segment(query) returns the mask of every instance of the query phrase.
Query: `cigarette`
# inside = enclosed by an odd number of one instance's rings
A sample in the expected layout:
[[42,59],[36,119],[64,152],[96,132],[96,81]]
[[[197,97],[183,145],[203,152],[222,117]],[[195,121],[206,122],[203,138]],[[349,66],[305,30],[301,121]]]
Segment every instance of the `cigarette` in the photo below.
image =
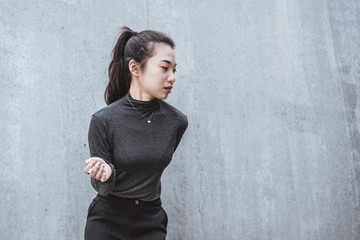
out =
[[93,170],[93,168],[91,168],[88,172],[89,175]]

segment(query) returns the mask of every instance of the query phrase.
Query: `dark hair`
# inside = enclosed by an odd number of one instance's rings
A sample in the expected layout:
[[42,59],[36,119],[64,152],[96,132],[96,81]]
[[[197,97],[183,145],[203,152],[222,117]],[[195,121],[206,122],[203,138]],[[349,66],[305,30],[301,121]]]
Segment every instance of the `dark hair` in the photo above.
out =
[[158,44],[166,44],[175,49],[175,45],[172,38],[161,32],[151,30],[147,30],[139,32],[138,33],[125,26],[121,28],[122,32],[112,52],[113,58],[108,69],[109,81],[104,94],[105,102],[109,104],[123,97],[129,91],[131,79],[131,75],[128,64],[133,59],[140,64],[140,70],[144,69],[147,61],[155,52],[155,46]]

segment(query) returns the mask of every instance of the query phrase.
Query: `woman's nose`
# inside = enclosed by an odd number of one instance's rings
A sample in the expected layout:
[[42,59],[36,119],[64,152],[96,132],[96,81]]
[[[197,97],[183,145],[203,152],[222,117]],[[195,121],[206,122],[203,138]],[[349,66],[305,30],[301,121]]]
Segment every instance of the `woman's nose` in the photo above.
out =
[[175,78],[175,77],[174,73],[171,73],[168,78],[167,81],[172,83],[173,85],[176,79]]

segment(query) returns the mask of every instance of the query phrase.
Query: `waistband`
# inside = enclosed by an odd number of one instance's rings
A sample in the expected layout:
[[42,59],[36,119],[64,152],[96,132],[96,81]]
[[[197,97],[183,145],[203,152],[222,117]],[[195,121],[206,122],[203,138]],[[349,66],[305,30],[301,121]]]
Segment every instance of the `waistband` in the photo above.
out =
[[115,196],[110,194],[105,196],[98,194],[96,196],[107,200],[114,204],[117,204],[122,205],[122,204],[138,206],[150,207],[161,206],[162,204],[161,200],[160,198],[150,201],[143,201],[138,199],[126,198]]

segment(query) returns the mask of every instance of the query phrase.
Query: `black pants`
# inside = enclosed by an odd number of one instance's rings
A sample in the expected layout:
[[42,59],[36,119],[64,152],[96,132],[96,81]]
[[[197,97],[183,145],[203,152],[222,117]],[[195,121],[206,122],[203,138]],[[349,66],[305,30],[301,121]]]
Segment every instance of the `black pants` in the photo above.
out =
[[156,200],[149,202],[140,201],[140,200],[120,198],[111,195],[103,196],[98,194],[93,200],[89,207],[88,211],[87,222],[85,228],[85,240],[163,240],[166,238],[168,217],[166,213],[162,207],[160,198]]

